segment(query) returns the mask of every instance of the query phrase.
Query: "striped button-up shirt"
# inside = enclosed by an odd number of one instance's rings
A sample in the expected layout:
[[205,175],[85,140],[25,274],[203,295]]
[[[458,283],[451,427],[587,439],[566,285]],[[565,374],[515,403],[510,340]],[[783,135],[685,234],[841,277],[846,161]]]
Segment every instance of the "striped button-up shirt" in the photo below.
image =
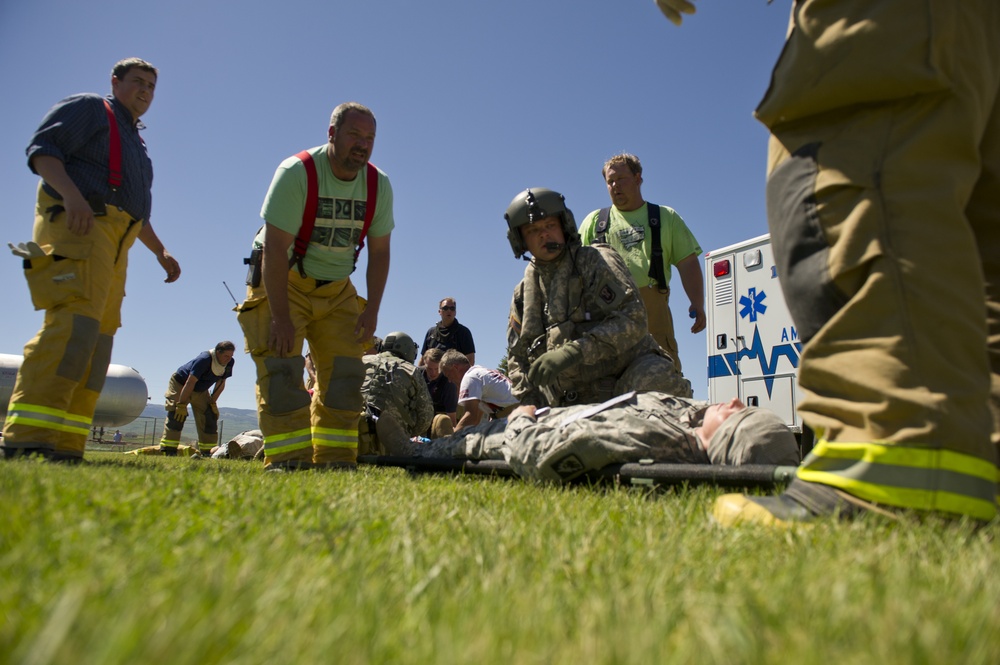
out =
[[[108,183],[109,171],[109,125],[102,97],[96,94],[85,93],[71,96],[54,105],[46,115],[26,151],[30,168],[32,158],[39,155],[54,156],[62,161],[69,176],[86,198],[96,193],[102,195],[108,205],[119,207],[137,220],[148,220],[151,208],[152,164],[139,133],[140,123],[134,123],[130,112],[112,96],[108,97],[114,110],[121,139],[122,184],[114,193]],[[43,183],[45,191],[56,198],[62,198],[48,183]]]

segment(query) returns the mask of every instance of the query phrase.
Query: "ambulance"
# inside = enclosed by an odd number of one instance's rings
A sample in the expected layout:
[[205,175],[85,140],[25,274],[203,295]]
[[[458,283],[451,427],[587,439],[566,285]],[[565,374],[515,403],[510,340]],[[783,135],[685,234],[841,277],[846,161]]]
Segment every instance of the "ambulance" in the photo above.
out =
[[797,382],[797,373],[802,346],[783,297],[773,256],[769,234],[741,242],[705,254],[708,379],[708,400],[719,403],[736,396],[749,406],[764,407],[778,414],[796,434],[804,453],[811,448],[812,436],[808,429],[804,432],[796,406],[801,397]]

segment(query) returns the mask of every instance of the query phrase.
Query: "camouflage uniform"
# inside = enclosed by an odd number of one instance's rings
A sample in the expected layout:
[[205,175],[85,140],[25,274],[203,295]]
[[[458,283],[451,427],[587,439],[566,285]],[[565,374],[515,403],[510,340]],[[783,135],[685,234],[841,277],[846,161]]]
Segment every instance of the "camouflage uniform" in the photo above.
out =
[[263,433],[258,429],[242,432],[226,442],[221,444],[216,451],[211,454],[212,459],[237,459],[248,460],[253,459],[263,450]]
[[[506,460],[519,476],[540,481],[565,482],[586,472],[617,463],[633,463],[648,459],[660,463],[714,464],[722,465],[759,464],[796,465],[800,461],[794,435],[733,436],[734,427],[721,428],[704,450],[694,430],[700,426],[709,403],[677,397],[658,392],[624,394],[597,405],[578,405],[553,409],[535,419],[528,417],[492,421],[426,444],[407,443],[403,448],[389,450],[394,454],[428,457]],[[749,408],[746,413],[760,411]]]
[[[692,396],[690,383],[680,374],[647,330],[646,312],[628,269],[619,255],[608,245],[598,244],[581,248],[578,240],[567,244],[566,250],[558,260],[548,263],[532,260],[513,295],[508,330],[508,371],[514,394],[522,404],[560,406],[576,403],[599,402],[631,390],[655,390],[685,397]],[[553,350],[570,341],[577,341],[584,355],[584,361],[562,373],[554,385],[545,387],[531,386],[527,376],[531,363],[547,351]]]
[[376,355],[368,355],[363,358],[366,368],[366,375],[361,389],[365,402],[366,413],[361,416],[359,454],[382,454],[386,446],[401,445],[409,441],[410,437],[422,435],[430,427],[434,414],[432,401],[421,369],[389,352],[385,351]]

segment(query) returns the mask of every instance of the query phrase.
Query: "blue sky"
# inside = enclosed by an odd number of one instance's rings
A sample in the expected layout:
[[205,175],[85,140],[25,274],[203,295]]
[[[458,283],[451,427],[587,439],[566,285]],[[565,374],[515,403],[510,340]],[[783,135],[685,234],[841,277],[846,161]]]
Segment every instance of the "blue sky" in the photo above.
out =
[[[606,158],[623,150],[643,159],[645,199],[672,206],[682,215],[706,251],[765,233],[764,178],[767,132],[751,115],[765,91],[786,30],[789,3],[760,0],[704,0],[679,29],[662,17],[652,0],[450,0],[341,2],[337,0],[120,2],[3,0],[0,4],[0,88],[6,91],[0,147],[0,200],[4,200],[1,242],[29,240],[37,179],[27,168],[23,149],[49,106],[74,92],[110,92],[110,69],[117,59],[138,55],[160,68],[156,99],[142,121],[155,172],[152,224],[183,269],[179,282],[168,285],[152,255],[138,243],[131,254],[125,306],[111,362],[134,367],[145,378],[153,403],[160,402],[171,372],[222,338],[244,345],[225,283],[242,301],[248,245],[261,222],[258,212],[276,165],[287,156],[325,141],[330,112],[340,101],[358,101],[372,108],[379,121],[372,161],[389,174],[396,194],[392,262],[377,334],[403,329],[418,340],[437,319],[437,301],[446,295],[458,299],[458,317],[475,335],[478,363],[495,367],[505,352],[505,330],[511,292],[525,269],[507,245],[503,212],[515,194],[527,187],[548,187],[564,194],[578,221],[609,201],[599,170]],[[33,311],[18,260],[3,251],[0,268],[4,292],[0,353],[20,354],[41,323],[42,313]],[[686,329],[686,300],[676,282],[673,302],[682,362],[699,398],[707,396],[706,333],[692,334]],[[240,352],[221,405],[254,409],[254,371],[249,357]],[[365,264],[363,256],[353,280],[363,296]]]

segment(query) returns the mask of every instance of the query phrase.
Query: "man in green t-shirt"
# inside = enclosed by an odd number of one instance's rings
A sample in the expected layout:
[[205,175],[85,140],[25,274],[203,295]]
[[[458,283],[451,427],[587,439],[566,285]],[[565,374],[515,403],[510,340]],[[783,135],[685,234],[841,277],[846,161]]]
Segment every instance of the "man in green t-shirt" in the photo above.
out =
[[[681,217],[670,207],[658,206],[660,223],[658,231],[650,228],[648,205],[641,195],[642,167],[637,157],[626,152],[612,157],[603,166],[602,173],[613,205],[607,211],[607,227],[601,232],[597,223],[602,211],[593,211],[581,222],[580,233],[584,244],[607,242],[621,254],[637,286],[647,311],[648,330],[670,356],[679,372],[681,365],[669,303],[671,266],[676,267],[684,290],[690,302],[689,311],[693,313],[692,333],[703,331],[707,323],[704,308],[704,284],[700,261],[701,248]],[[655,233],[659,233],[662,252],[662,282],[658,279],[652,261]]]
[[[362,410],[361,386],[366,372],[361,358],[374,334],[389,267],[390,235],[394,225],[392,188],[384,171],[368,169],[377,123],[371,109],[353,102],[339,105],[333,112],[328,132],[329,143],[306,150],[314,166],[318,200],[308,201],[310,176],[303,153],[284,160],[275,173],[260,214],[266,222],[256,241],[263,246],[262,276],[259,286],[251,286],[246,300],[239,308],[239,319],[257,370],[259,428],[264,433],[265,466],[269,469],[336,468],[356,466],[359,414]],[[350,279],[360,246],[368,247],[367,302],[358,295]],[[304,256],[292,255],[308,203],[316,204],[315,222]],[[311,396],[304,386],[303,344],[306,339],[318,378]],[[365,236],[366,212],[372,201],[376,207]],[[369,193],[369,180],[377,191],[374,201]]]

